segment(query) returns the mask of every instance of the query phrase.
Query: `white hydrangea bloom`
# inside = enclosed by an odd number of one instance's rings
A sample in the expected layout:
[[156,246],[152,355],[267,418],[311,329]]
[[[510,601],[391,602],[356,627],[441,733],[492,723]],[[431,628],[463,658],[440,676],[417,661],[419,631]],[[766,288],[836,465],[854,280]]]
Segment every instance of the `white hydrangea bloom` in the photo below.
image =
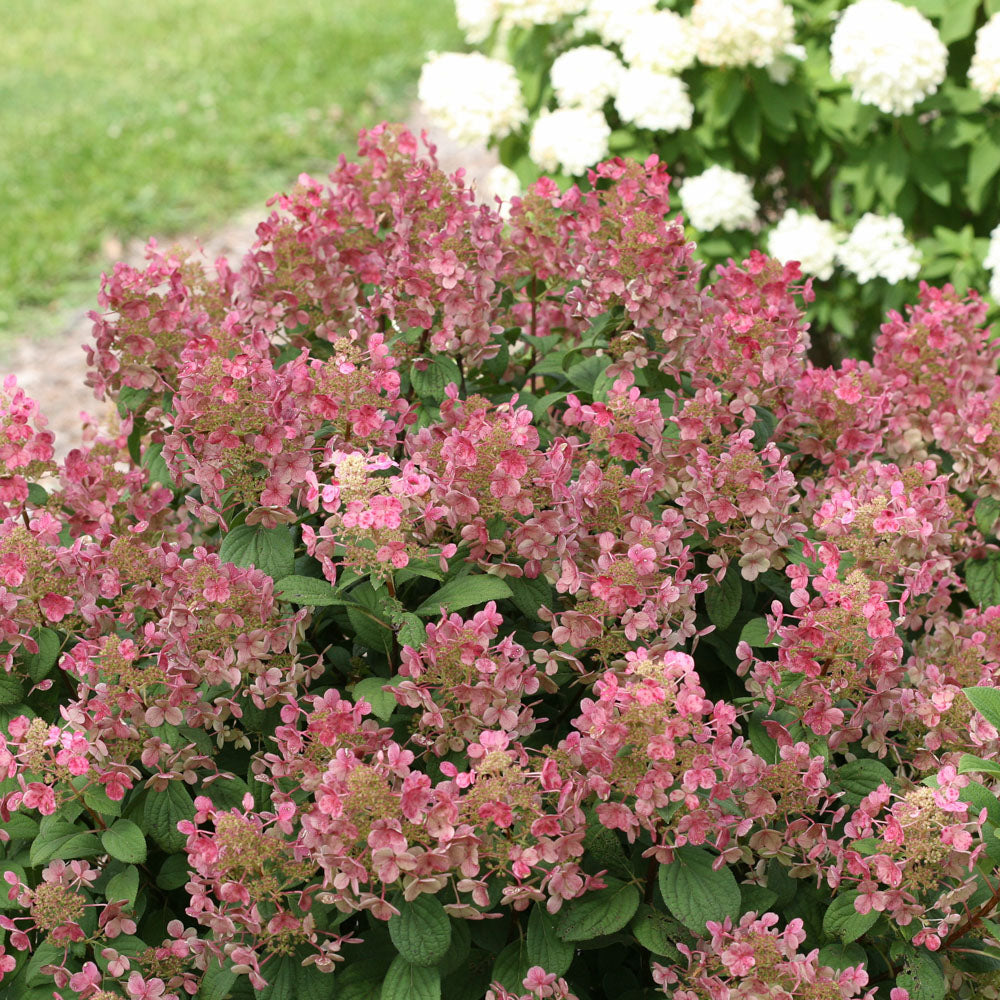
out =
[[623,59],[631,66],[667,73],[680,73],[694,63],[697,55],[697,36],[689,20],[669,10],[636,15],[629,23],[621,42]]
[[495,23],[499,20],[501,13],[501,0],[455,0],[455,12],[458,25],[463,32],[467,42],[472,45],[479,45],[487,39]]
[[620,118],[641,128],[663,132],[673,132],[690,128],[694,109],[685,83],[677,76],[642,68],[630,68],[624,74],[619,85],[615,106]]
[[831,71],[834,79],[844,79],[851,85],[854,98],[861,103],[876,106],[885,114],[899,115],[911,113],[916,104],[936,91],[946,76],[947,50],[931,22],[916,9],[893,0],[858,0],[843,12],[831,37]]
[[575,30],[581,33],[594,32],[607,44],[621,44],[628,33],[636,18],[654,12],[656,8],[656,0],[587,0],[583,16],[577,19]]
[[700,60],[708,65],[737,67],[748,66],[766,67],[785,52],[794,41],[794,15],[791,7],[781,0],[696,0],[691,13],[691,22],[697,36],[697,52]]
[[815,214],[800,213],[792,207],[786,211],[770,234],[768,240],[768,249],[771,256],[782,262],[798,261],[804,274],[815,276],[822,280],[830,278],[834,269],[839,241],[835,226],[831,222],[819,219]]
[[679,195],[682,208],[689,224],[695,228],[704,231],[720,228],[730,231],[749,228],[754,221],[759,206],[753,195],[751,179],[745,175],[714,164],[701,174],[685,180],[680,186]]
[[527,115],[518,80],[513,66],[500,60],[489,58],[479,53],[434,53],[423,67],[418,87],[418,96],[427,116],[458,141],[468,145],[481,144],[494,137],[502,138],[524,123]]
[[913,280],[918,276],[920,267],[920,252],[906,237],[902,220],[894,214],[883,216],[873,213],[866,213],[855,225],[846,240],[837,249],[837,260],[863,284],[876,278],[883,278],[893,284],[904,279]]
[[578,108],[562,108],[554,111],[543,111],[534,124],[529,141],[529,154],[531,159],[544,170],[550,172],[561,171],[572,176],[580,176],[607,156],[610,128],[601,111]]
[[985,101],[1000,95],[1000,11],[991,17],[978,31],[976,37],[975,49],[968,75],[971,86],[977,90]]
[[998,302],[1000,302],[1000,225],[997,225],[990,234],[990,240],[987,255],[984,261],[984,267],[992,272],[989,288],[990,295]]
[[767,68],[768,75],[772,80],[780,85],[786,85],[794,72],[798,63],[802,62],[806,59],[807,51],[804,46],[797,44],[790,44]]
[[550,79],[559,104],[565,107],[580,107],[592,110],[600,110],[606,101],[616,93],[624,67],[615,54],[608,49],[598,45],[585,45],[568,50],[557,57],[551,68]]
[[529,27],[542,24],[552,24],[567,16],[579,14],[584,7],[586,0],[499,0],[502,21],[505,25],[523,27]]

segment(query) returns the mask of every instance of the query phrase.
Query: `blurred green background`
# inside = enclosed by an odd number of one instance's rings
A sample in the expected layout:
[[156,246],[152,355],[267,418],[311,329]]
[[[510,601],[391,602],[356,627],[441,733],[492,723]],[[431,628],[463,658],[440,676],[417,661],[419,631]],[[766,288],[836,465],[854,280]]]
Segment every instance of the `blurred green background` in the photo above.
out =
[[98,275],[130,239],[208,232],[233,214],[258,202],[289,185],[299,173],[324,171],[341,152],[353,153],[357,129],[408,115],[415,93],[415,82],[427,50],[455,48],[461,41],[449,0],[97,0],[5,0],[0,45],[0,340],[21,332],[43,333],[66,304],[95,302]]

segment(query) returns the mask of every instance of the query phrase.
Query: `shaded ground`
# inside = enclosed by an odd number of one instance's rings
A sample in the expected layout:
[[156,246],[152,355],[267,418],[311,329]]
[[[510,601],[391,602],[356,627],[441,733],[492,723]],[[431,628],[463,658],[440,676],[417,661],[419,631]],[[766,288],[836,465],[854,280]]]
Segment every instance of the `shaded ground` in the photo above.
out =
[[[66,312],[60,320],[57,333],[44,339],[33,339],[27,330],[14,343],[14,347],[0,357],[0,375],[12,372],[17,375],[19,385],[38,402],[56,436],[57,455],[62,456],[80,443],[81,411],[103,417],[105,405],[96,401],[84,383],[86,368],[83,346],[91,338],[91,322],[86,314],[96,307],[97,285],[92,300]],[[202,246],[209,261],[225,254],[232,262],[239,261],[253,243],[256,226],[266,214],[265,206],[261,204],[248,209],[214,232],[157,241],[164,247],[180,246],[190,249]],[[427,129],[437,148],[442,167],[449,173],[461,166],[479,189],[483,188],[486,174],[496,162],[494,155],[486,150],[461,148],[437,130]],[[124,248],[118,256],[134,265],[142,264],[144,242],[137,241]],[[416,113],[408,124],[416,133],[427,125]]]

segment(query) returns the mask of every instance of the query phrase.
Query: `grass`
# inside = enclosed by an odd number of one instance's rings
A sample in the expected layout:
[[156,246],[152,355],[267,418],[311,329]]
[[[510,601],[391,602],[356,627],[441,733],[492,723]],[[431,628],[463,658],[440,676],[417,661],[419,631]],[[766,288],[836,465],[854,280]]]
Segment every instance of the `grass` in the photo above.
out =
[[94,301],[99,273],[111,263],[108,252],[137,237],[207,231],[236,212],[287,186],[300,172],[321,171],[342,152],[352,152],[357,129],[405,114],[425,51],[456,46],[460,41],[450,0],[141,0],[4,0],[4,29],[0,42],[0,333],[40,327],[75,297]]

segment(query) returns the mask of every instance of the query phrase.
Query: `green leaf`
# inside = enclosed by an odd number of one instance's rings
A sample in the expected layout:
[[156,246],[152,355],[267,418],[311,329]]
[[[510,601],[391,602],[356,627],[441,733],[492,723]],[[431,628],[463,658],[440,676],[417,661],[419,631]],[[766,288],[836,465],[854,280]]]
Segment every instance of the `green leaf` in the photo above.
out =
[[24,653],[24,660],[25,668],[31,681],[36,684],[45,678],[56,664],[61,646],[61,641],[58,633],[52,629],[43,627],[32,629],[31,636],[38,645],[38,654]]
[[975,773],[981,773],[995,775],[1000,775],[1000,762],[983,760],[983,759],[967,753],[963,753],[959,760],[958,771],[959,774]]
[[818,957],[820,965],[828,966],[838,972],[847,968],[867,964],[867,955],[864,949],[856,944],[836,943],[824,946],[820,951]]
[[761,617],[748,621],[743,627],[738,641],[746,642],[751,646],[757,648],[780,645],[780,640],[776,634],[769,642],[768,638],[769,628],[765,618]]
[[229,960],[223,967],[215,958],[210,958],[208,968],[203,975],[200,983],[198,996],[218,998],[228,997],[237,979],[237,974],[233,972]]
[[95,834],[81,829],[58,814],[43,817],[39,825],[39,833],[31,845],[29,853],[30,865],[35,866],[46,864],[55,859],[67,860],[93,857],[101,854],[101,846]]
[[132,821],[125,819],[118,819],[113,825],[101,834],[101,842],[108,854],[120,861],[131,864],[145,862],[147,855],[145,838],[141,829]]
[[457,364],[452,358],[442,355],[435,355],[428,359],[418,359],[413,362],[410,371],[410,382],[419,397],[439,404],[445,397],[445,387],[452,382],[459,386],[461,385],[461,372]]
[[144,829],[163,850],[169,853],[174,853],[182,850],[187,840],[186,836],[177,830],[177,823],[183,820],[192,820],[195,814],[193,802],[189,793],[183,783],[176,781],[170,781],[165,789],[159,792],[151,790],[145,799],[144,814]]
[[364,959],[355,961],[336,973],[336,1000],[380,1000],[382,982],[384,977],[385,963],[379,960]]
[[856,809],[863,798],[885,783],[892,787],[894,776],[887,766],[878,761],[869,759],[859,759],[843,765],[836,769],[834,780],[845,790],[844,801]]
[[398,627],[397,640],[400,646],[409,646],[418,650],[426,640],[426,632],[424,624],[415,614],[406,613],[399,616],[395,623]]
[[988,687],[969,687],[963,688],[963,692],[976,710],[995,728],[1000,730],[1000,689]]
[[558,926],[559,936],[565,941],[586,941],[596,937],[614,933],[627,925],[637,910],[641,897],[638,889],[635,885],[605,876],[606,888],[589,893],[580,899],[572,902],[560,915]]
[[659,884],[666,906],[688,929],[697,934],[704,934],[706,921],[721,921],[728,915],[735,920],[739,913],[741,900],[739,887],[730,869],[726,865],[717,870],[713,869],[713,855],[700,847],[684,846],[675,850],[673,863],[661,865],[659,871]]
[[371,649],[388,654],[392,648],[394,634],[388,623],[379,617],[378,611],[356,605],[349,605],[347,609],[347,615],[359,641]]
[[985,131],[972,146],[969,156],[967,180],[965,190],[970,209],[974,212],[982,211],[988,186],[1000,168],[1000,140]]
[[229,531],[223,539],[219,553],[221,560],[244,568],[253,566],[277,580],[292,575],[294,568],[294,542],[288,525],[281,525],[270,529],[242,524]]
[[528,956],[526,944],[523,939],[518,939],[506,945],[498,954],[491,973],[491,981],[499,982],[503,986],[510,991],[520,993],[523,980],[532,964]]
[[536,902],[531,911],[528,922],[527,937],[527,954],[531,965],[539,965],[548,972],[562,977],[569,969],[575,955],[575,950],[573,946],[561,940],[557,933],[556,921],[546,910],[543,905]]
[[179,888],[187,883],[189,879],[189,872],[186,853],[182,851],[166,858],[156,878],[156,886],[169,891]]
[[947,982],[939,964],[935,958],[923,949],[914,949],[908,946],[906,958],[906,971],[896,977],[896,985],[909,991],[910,1000],[944,1000],[948,993]]
[[105,897],[109,903],[125,901],[130,907],[134,905],[138,893],[139,883],[139,874],[137,868],[133,865],[128,865],[125,869],[109,879],[104,891]]
[[275,596],[294,604],[313,607],[343,605],[347,603],[327,580],[297,575],[287,575],[275,581]]
[[949,45],[957,40],[969,37],[973,32],[980,0],[950,0],[946,7],[941,18],[939,30],[940,36],[945,45]]
[[630,879],[633,873],[627,857],[616,833],[601,824],[596,817],[592,817],[588,823],[583,843],[586,854],[601,868],[616,873],[626,879]]
[[525,577],[516,578],[508,576],[505,580],[512,593],[512,600],[519,610],[526,616],[539,621],[538,612],[543,605],[552,608],[555,603],[555,596],[552,587],[544,577],[529,578]]
[[978,500],[975,507],[975,518],[977,525],[985,535],[992,534],[1000,513],[1000,502],[992,497],[983,497]]
[[116,401],[119,414],[123,417],[127,416],[130,411],[137,411],[148,398],[151,395],[149,389],[139,389],[129,386],[122,386],[118,391],[116,395]]
[[384,687],[391,686],[393,682],[389,679],[378,677],[367,677],[355,684],[351,693],[352,699],[356,702],[362,699],[371,705],[373,714],[382,721],[387,721],[399,704],[394,695],[389,691],[383,691]]
[[437,969],[411,964],[401,954],[391,964],[383,982],[381,992],[381,1000],[441,1000],[441,986],[440,975]]
[[163,445],[159,443],[154,443],[147,446],[143,451],[141,465],[147,470],[150,482],[162,485],[171,489],[177,489],[172,479],[166,462],[162,455]]
[[757,417],[752,426],[754,437],[754,447],[759,449],[764,447],[773,437],[777,426],[777,418],[770,410],[759,406],[753,407]]
[[505,581],[497,577],[480,574],[463,577],[449,581],[436,593],[423,602],[416,610],[415,614],[426,617],[436,617],[443,613],[443,606],[450,612],[485,603],[492,600],[499,600],[512,597],[512,591]]
[[469,921],[463,919],[451,920],[451,942],[448,951],[438,964],[438,970],[443,979],[455,971],[466,966],[471,948],[471,933],[469,929]]
[[854,902],[860,894],[854,890],[837,895],[827,909],[823,917],[823,929],[827,934],[840,937],[844,943],[849,943],[857,939],[874,925],[880,916],[879,912],[873,910],[863,915],[856,911]]
[[587,392],[591,392],[598,377],[605,372],[610,363],[609,358],[602,356],[590,356],[572,365],[566,373],[569,380],[575,387]]
[[710,621],[720,630],[724,630],[732,623],[740,609],[742,601],[742,579],[736,566],[730,566],[721,582],[710,586],[705,593],[705,602]]
[[970,560],[965,563],[965,578],[969,593],[973,600],[981,609],[1000,604],[1000,552],[989,552],[984,559]]
[[24,692],[24,686],[21,680],[16,674],[8,673],[0,670],[0,705],[14,705],[19,703],[23,700]]
[[680,953],[675,946],[676,940],[685,933],[683,927],[671,917],[643,903],[631,924],[630,928],[641,946],[651,953],[679,963],[683,961]]
[[47,503],[49,496],[48,492],[37,483],[30,483],[28,486],[28,499],[30,503],[38,507],[43,507]]
[[313,966],[302,966],[300,961],[294,957],[285,955],[275,962],[271,962],[263,969],[263,975],[268,981],[268,985],[254,994],[260,1000],[328,1000],[332,992],[333,979],[331,975],[322,973]]
[[401,902],[399,915],[391,917],[388,923],[389,935],[401,957],[414,966],[435,966],[448,951],[451,940],[451,924],[443,906],[437,898],[427,894],[419,895],[413,902]]

